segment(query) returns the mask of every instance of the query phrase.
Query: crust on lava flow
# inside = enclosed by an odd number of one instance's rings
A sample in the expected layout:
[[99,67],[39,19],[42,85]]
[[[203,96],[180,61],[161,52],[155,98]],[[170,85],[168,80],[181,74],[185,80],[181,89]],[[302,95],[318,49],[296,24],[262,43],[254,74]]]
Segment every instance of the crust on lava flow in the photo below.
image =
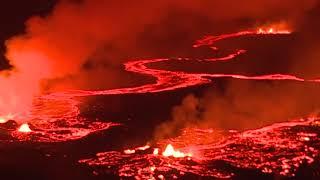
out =
[[22,124],[19,128],[18,131],[22,133],[28,133],[32,132],[32,131],[27,123]]

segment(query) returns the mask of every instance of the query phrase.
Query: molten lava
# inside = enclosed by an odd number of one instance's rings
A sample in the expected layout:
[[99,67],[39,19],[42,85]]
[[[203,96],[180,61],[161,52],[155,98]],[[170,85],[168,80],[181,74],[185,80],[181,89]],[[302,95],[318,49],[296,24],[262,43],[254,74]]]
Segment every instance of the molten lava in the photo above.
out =
[[[181,136],[160,142],[160,145],[170,142],[161,157],[158,154],[160,149],[154,148],[153,154],[149,154],[149,152],[136,154],[124,154],[120,152],[112,151],[99,153],[93,158],[78,161],[100,169],[103,167],[107,170],[111,170],[115,168],[121,177],[134,177],[142,179],[155,178],[164,175],[169,179],[176,178],[188,173],[195,174],[201,176],[221,178],[231,178],[235,173],[235,168],[240,168],[257,169],[264,173],[268,174],[272,173],[284,176],[294,176],[298,168],[304,163],[311,164],[319,157],[320,149],[320,135],[318,134],[320,127],[310,126],[311,123],[319,122],[319,119],[313,118],[307,118],[281,123],[274,124],[263,128],[241,132],[225,132],[225,138],[214,138],[210,140],[210,137],[216,137],[216,131],[201,129],[189,128],[183,129]],[[184,145],[186,149],[193,148],[191,149],[198,154],[191,159],[188,155],[174,149],[172,144],[181,146]],[[215,162],[221,166],[214,166]],[[167,158],[172,157],[176,154],[176,158]],[[203,139],[208,139],[205,141],[198,141]],[[234,168],[225,168],[230,166]]]
[[292,32],[288,30],[279,30],[272,28],[263,29],[265,28],[259,28],[257,32],[259,34],[289,34]]
[[[312,163],[319,154],[320,139],[317,130],[319,126],[310,128],[310,124],[319,124],[318,120],[313,118],[276,124],[259,129],[242,132],[231,132],[218,141],[212,141],[211,137],[214,130],[185,129],[181,135],[189,137],[176,137],[168,142],[156,144],[152,154],[149,145],[123,151],[113,151],[97,153],[95,157],[78,161],[94,167],[102,167],[113,170],[121,177],[134,177],[144,179],[164,178],[164,174],[169,179],[178,177],[186,173],[196,174],[202,176],[231,178],[234,174],[233,169],[210,166],[208,164],[222,161],[229,166],[244,168],[258,169],[265,173],[274,173],[286,176],[294,176],[297,169],[303,162]],[[32,123],[33,131],[28,124],[24,124],[16,131],[12,132],[12,136],[20,141],[29,141],[31,136],[33,141],[44,142],[57,142],[75,140],[86,136],[91,133],[107,129],[118,124],[109,122],[93,121],[79,117],[80,111],[78,107],[80,102],[75,98],[82,97],[100,95],[128,94],[139,93],[152,93],[175,90],[181,88],[210,83],[212,78],[223,77],[252,80],[290,80],[304,82],[320,83],[318,80],[306,80],[293,75],[281,74],[269,74],[258,76],[248,76],[240,74],[220,74],[180,72],[149,68],[148,64],[160,62],[169,62],[173,59],[163,58],[165,59],[145,59],[125,62],[124,66],[127,71],[144,75],[155,77],[156,81],[142,86],[95,91],[83,90],[74,90],[35,97],[32,110],[28,118]],[[265,36],[277,34],[282,35],[291,33],[290,31],[271,27],[264,27],[257,30],[244,31],[216,36],[208,36],[196,42],[194,47],[206,46],[215,51],[219,49],[213,45],[222,40],[245,36]],[[235,50],[234,52],[223,57],[215,57],[204,59],[178,58],[175,60],[184,61],[200,61],[213,62],[217,61],[228,62],[245,53],[247,50]],[[167,145],[161,156],[158,147],[162,147]],[[0,118],[0,122],[5,122],[9,118]],[[191,154],[182,152],[189,152],[192,148],[192,159],[190,158]],[[310,142],[314,142],[315,146],[311,146]],[[180,148],[175,150],[173,146]],[[301,129],[295,128],[303,126]]]
[[154,148],[153,155],[157,156],[159,153],[159,148]]
[[18,131],[22,133],[28,133],[32,132],[32,131],[29,126],[29,125],[25,123],[26,124],[22,124],[19,128]]
[[171,156],[176,158],[180,158],[188,156],[191,156],[191,154],[186,154],[174,149],[172,145],[170,144],[168,144],[165,150],[162,154],[162,155],[166,157],[170,157]]
[[[144,179],[163,178],[165,173],[167,178],[176,178],[186,173],[196,174],[200,176],[204,176],[222,178],[231,178],[234,174],[233,169],[227,169],[220,166],[208,166],[208,164],[219,162],[223,162],[228,166],[243,168],[259,169],[264,173],[273,173],[285,176],[294,176],[297,169],[303,162],[312,163],[317,156],[319,152],[320,147],[313,147],[307,144],[311,142],[318,144],[320,141],[319,135],[308,131],[315,131],[315,129],[302,128],[298,131],[296,127],[301,126],[307,127],[311,123],[316,124],[320,120],[313,118],[276,124],[264,128],[242,132],[232,131],[224,132],[226,137],[216,139],[217,135],[213,135],[218,131],[199,129],[184,129],[182,135],[159,144],[168,144],[162,154],[162,156],[159,155],[159,148],[154,148],[152,155],[148,152],[141,154],[134,153],[128,154],[114,151],[98,153],[95,157],[78,161],[94,167],[110,169],[116,168],[120,177],[134,177]],[[166,61],[170,61],[172,59],[153,59],[145,60],[131,61],[125,64],[126,70],[129,71],[156,77],[158,81],[154,84],[149,84],[138,87],[117,89],[101,91],[97,94],[116,94],[139,93],[156,92],[172,90],[179,88],[202,84],[212,82],[206,77],[228,77],[241,79],[264,80],[286,80],[318,82],[314,80],[307,80],[291,75],[274,74],[258,76],[248,76],[237,74],[216,74],[175,72],[148,68],[147,64]],[[226,39],[244,36],[263,36],[279,34],[280,35],[290,34],[291,31],[272,27],[268,27],[250,31],[244,31],[236,33],[217,36],[209,36],[197,41],[194,47],[207,46],[215,51],[219,48],[212,46],[217,42]],[[224,57],[201,59],[178,58],[177,60],[184,61],[229,61],[246,52],[246,50],[238,50]],[[174,149],[173,144],[183,148],[179,151]],[[186,154],[181,151],[190,152],[190,148],[195,155]],[[79,95],[89,93],[84,91],[77,91]],[[98,92],[89,92],[94,94]],[[187,161],[184,157],[188,157]]]
[[[73,90],[62,92],[58,92],[46,95],[39,96],[34,98],[31,112],[25,117],[24,121],[31,121],[37,131],[34,131],[32,140],[36,141],[55,142],[73,140],[78,139],[88,135],[88,134],[107,129],[112,126],[119,125],[119,124],[108,122],[106,123],[97,121],[91,122],[78,117],[80,112],[77,106],[80,102],[74,98],[81,97],[100,95],[129,94],[138,93],[152,93],[175,90],[181,88],[204,84],[212,82],[212,80],[207,78],[228,77],[239,79],[266,80],[285,80],[308,81],[292,75],[275,74],[256,76],[247,76],[239,74],[220,74],[194,73],[178,72],[165,70],[153,69],[146,65],[159,62],[171,61],[173,59],[150,59],[148,60],[138,60],[126,62],[124,65],[126,70],[130,72],[137,73],[148,76],[152,76],[156,78],[156,82],[136,87],[114,89],[97,91],[81,90]],[[255,35],[265,36],[269,34],[278,34],[282,35],[284,31],[278,31],[274,29],[270,33],[262,34],[254,30],[216,36],[209,36],[197,41],[194,47],[207,46],[214,50],[213,45],[217,42],[225,39],[243,36],[257,36]],[[246,50],[236,50],[235,52],[223,57],[218,57],[203,59],[178,58],[179,61],[204,61],[211,62],[220,61],[227,62],[234,59],[240,55],[246,53]],[[28,138],[22,137],[13,133],[12,136],[21,140],[28,140]],[[317,80],[307,80],[316,84]]]

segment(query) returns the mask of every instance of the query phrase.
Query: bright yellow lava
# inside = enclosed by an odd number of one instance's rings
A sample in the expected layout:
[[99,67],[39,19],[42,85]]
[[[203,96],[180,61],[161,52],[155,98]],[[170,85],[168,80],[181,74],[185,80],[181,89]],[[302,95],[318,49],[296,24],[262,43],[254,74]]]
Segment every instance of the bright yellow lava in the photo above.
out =
[[162,154],[162,155],[167,157],[172,156],[178,158],[189,156],[190,156],[190,154],[186,154],[177,150],[174,150],[173,146],[170,144],[168,144],[165,150]]
[[18,131],[24,133],[28,133],[32,132],[32,131],[29,126],[29,125],[25,123],[26,124],[22,124],[19,128]]

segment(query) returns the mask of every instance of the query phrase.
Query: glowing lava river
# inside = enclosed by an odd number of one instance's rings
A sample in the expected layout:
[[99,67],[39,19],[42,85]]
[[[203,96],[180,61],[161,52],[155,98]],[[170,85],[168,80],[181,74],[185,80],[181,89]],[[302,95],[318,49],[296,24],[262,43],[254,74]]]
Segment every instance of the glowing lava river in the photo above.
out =
[[[319,121],[315,116],[271,125],[258,129],[239,132],[208,129],[188,128],[182,129],[180,135],[171,139],[161,140],[145,146],[119,151],[110,151],[97,153],[95,157],[79,159],[80,164],[87,165],[95,169],[95,173],[99,174],[105,172],[115,174],[121,177],[133,177],[139,179],[166,179],[177,178],[189,173],[199,176],[222,178],[227,178],[235,176],[235,168],[246,169],[254,169],[262,173],[270,174],[274,173],[281,176],[294,176],[300,166],[310,164],[319,159],[320,143],[319,134],[320,130]],[[8,141],[21,141],[44,142],[49,143],[76,140],[96,132],[105,130],[111,127],[121,125],[117,123],[88,120],[79,116],[80,111],[78,107],[80,103],[76,98],[81,97],[104,95],[141,94],[176,90],[182,88],[211,83],[213,78],[224,77],[251,80],[285,80],[314,83],[318,83],[318,80],[306,80],[293,75],[277,74],[271,74],[256,76],[249,76],[238,74],[189,73],[178,71],[171,71],[149,68],[148,64],[163,62],[169,62],[174,59],[155,59],[130,61],[124,64],[126,71],[154,77],[156,79],[155,83],[134,87],[95,91],[75,90],[44,95],[36,98],[33,109],[28,116],[28,123],[17,125],[13,125],[8,128],[0,127],[7,131],[11,137]],[[197,48],[203,46],[218,51],[214,44],[219,41],[246,36],[267,36],[271,34],[279,36],[290,34],[290,31],[276,31],[272,29],[265,30],[259,29],[258,31],[254,30],[216,36],[209,36],[197,41],[193,47]],[[230,62],[247,51],[245,50],[236,50],[232,53],[223,57],[201,59],[185,58],[177,58],[173,60],[183,61]],[[0,123],[7,123],[10,121],[4,121]]]

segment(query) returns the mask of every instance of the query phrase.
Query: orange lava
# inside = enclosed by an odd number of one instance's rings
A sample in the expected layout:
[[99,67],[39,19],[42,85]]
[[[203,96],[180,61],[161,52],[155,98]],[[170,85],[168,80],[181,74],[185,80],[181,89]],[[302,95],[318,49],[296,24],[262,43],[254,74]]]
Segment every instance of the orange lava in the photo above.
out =
[[288,30],[280,30],[272,28],[265,28],[267,29],[263,28],[259,28],[257,32],[259,34],[289,34],[292,32]]

